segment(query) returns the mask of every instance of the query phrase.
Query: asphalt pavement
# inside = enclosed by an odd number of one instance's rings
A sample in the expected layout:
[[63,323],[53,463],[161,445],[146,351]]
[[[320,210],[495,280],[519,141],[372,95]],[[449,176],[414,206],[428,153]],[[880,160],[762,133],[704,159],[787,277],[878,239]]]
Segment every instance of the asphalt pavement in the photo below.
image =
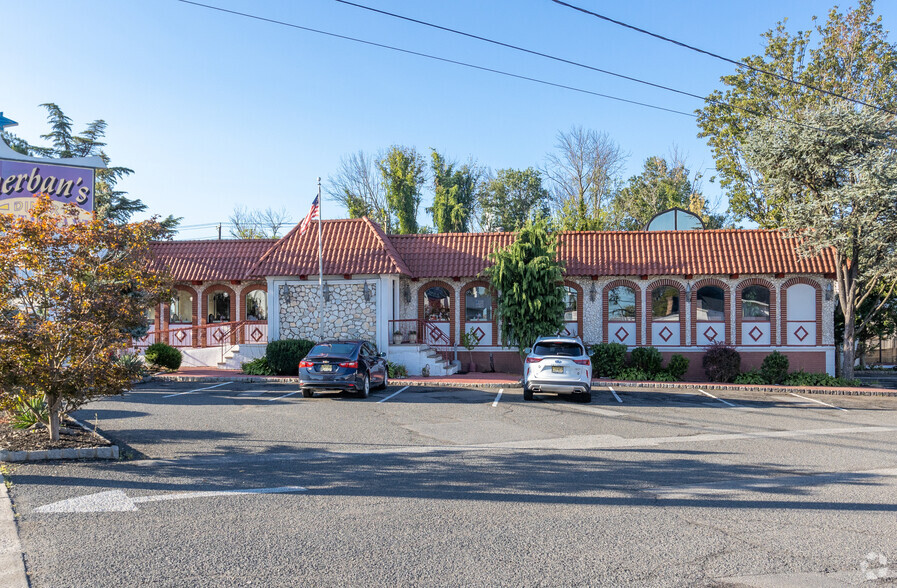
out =
[[588,405],[549,395],[524,403],[520,389],[390,387],[365,399],[335,393],[303,399],[294,385],[165,383],[151,382],[122,397],[93,402],[76,415],[119,443],[128,459],[117,462],[51,462],[12,466],[10,489],[31,586],[295,586],[299,585],[552,586],[839,586],[897,582],[897,399],[684,391],[640,391],[596,386]]

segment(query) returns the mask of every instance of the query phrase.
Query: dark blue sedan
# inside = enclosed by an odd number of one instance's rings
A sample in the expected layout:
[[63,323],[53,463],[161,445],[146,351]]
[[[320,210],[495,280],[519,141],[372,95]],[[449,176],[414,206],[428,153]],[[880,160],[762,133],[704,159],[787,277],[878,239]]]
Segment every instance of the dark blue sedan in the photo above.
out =
[[372,343],[360,340],[350,341],[334,341],[323,341],[313,347],[299,365],[300,387],[305,398],[313,397],[315,389],[337,390],[354,392],[364,398],[368,397],[372,387],[378,389],[385,388],[388,384],[387,362],[384,354],[378,353]]

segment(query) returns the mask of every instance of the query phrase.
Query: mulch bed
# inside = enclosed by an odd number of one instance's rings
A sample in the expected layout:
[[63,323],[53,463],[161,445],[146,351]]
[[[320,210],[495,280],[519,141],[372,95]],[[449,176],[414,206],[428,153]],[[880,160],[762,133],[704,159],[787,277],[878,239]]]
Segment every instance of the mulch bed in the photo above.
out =
[[51,441],[47,430],[43,428],[24,430],[14,429],[6,418],[0,418],[0,449],[11,451],[34,451],[38,450],[103,447],[111,445],[108,441],[103,440],[92,432],[85,430],[71,420],[66,419],[62,426],[70,429],[71,433],[61,431],[59,441]]

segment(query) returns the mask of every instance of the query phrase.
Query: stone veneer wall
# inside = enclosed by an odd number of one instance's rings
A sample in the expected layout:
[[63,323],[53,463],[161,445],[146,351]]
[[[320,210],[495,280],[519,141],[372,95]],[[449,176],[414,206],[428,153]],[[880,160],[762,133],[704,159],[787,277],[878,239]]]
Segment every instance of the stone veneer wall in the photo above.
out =
[[[324,322],[323,337],[338,339],[363,339],[376,342],[377,320],[376,313],[377,287],[376,283],[368,283],[370,301],[364,300],[364,284],[359,283],[339,284],[329,283],[330,300],[324,302]],[[319,297],[317,284],[278,286],[280,334],[280,339],[301,339],[316,340],[318,331],[318,317],[317,312]]]

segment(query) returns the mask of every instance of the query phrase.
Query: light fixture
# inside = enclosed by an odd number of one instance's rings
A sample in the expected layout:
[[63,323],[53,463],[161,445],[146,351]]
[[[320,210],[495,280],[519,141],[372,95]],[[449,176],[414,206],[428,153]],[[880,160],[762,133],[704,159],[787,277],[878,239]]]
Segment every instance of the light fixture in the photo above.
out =
[[690,297],[692,289],[692,285],[693,284],[690,283],[686,284],[686,288],[685,293],[686,293],[686,297]]
[[410,305],[411,300],[411,296],[410,287],[408,283],[405,283],[403,287],[402,295],[405,303]]
[[289,286],[283,285],[285,286],[280,286],[281,292],[281,299],[287,304],[291,304],[291,294]]
[[597,297],[597,290],[596,286],[593,281],[591,285],[589,293],[589,297],[591,302],[595,302],[595,301]]
[[474,298],[478,298],[478,293],[479,287],[474,287],[473,290],[473,296]]
[[323,295],[325,303],[330,301],[330,294],[331,296],[329,284],[324,283],[323,288]]
[[364,299],[366,302],[370,302],[371,296],[371,291],[366,281],[364,284],[363,291],[363,295]]
[[828,301],[832,300],[833,296],[833,287],[832,282],[828,282],[825,289],[825,299]]

